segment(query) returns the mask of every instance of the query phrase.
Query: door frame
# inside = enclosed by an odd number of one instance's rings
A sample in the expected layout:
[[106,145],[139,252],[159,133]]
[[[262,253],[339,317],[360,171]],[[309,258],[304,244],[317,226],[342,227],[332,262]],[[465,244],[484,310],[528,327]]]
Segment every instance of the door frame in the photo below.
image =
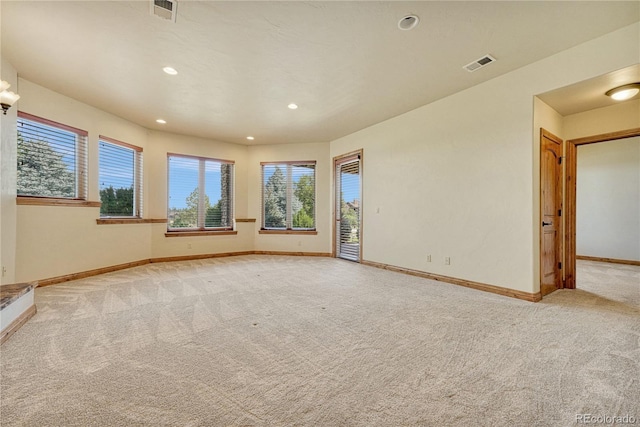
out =
[[[542,181],[543,177],[542,168],[543,168],[542,153],[543,140],[546,138],[558,144],[559,144],[560,158],[562,158],[564,143],[562,139],[543,128],[540,128],[540,136],[539,140],[540,154],[540,175],[539,218],[539,260],[540,280],[539,278],[540,295],[543,296],[542,285],[544,273],[543,252],[544,247],[543,242],[544,228],[541,224],[544,219],[542,190],[543,191]],[[556,250],[556,259],[564,265],[563,248],[563,242],[564,238],[563,234],[565,229],[561,215],[559,229],[557,235]],[[556,272],[556,280],[560,283],[556,283],[556,288],[560,289],[564,288],[563,272],[562,268],[559,273],[559,278]],[[556,188],[555,191],[560,191],[559,198],[559,210],[564,211],[564,202],[562,192],[562,188]],[[560,174],[556,184],[562,186],[564,172],[562,166],[560,166]]]
[[360,202],[359,235],[359,258],[358,263],[363,262],[363,224],[364,220],[363,209],[363,173],[364,169],[363,154],[363,149],[359,149],[334,157],[332,163],[333,189],[332,229],[332,258],[338,258],[337,247],[337,221],[336,216],[337,208],[336,204],[338,191],[336,184],[336,165],[349,158],[355,157],[359,157],[360,181]]
[[570,289],[576,289],[576,280],[575,276],[576,266],[576,221],[577,217],[576,210],[577,174],[577,146],[622,139],[640,136],[640,128],[633,128],[625,130],[614,132],[590,136],[566,141],[566,170],[565,174],[566,208],[564,235],[565,254],[564,287]]

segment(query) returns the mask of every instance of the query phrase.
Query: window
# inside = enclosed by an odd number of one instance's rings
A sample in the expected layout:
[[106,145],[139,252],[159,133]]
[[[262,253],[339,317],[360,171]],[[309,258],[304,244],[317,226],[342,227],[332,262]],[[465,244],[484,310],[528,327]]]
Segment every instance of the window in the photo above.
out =
[[141,217],[142,175],[142,148],[130,145],[104,136],[100,136],[99,143],[99,184],[101,205],[100,212],[100,217]]
[[168,231],[193,230],[229,230],[233,228],[233,185],[234,163],[230,161],[172,154],[168,154]]
[[22,196],[32,196],[86,200],[86,160],[87,132],[19,111],[17,123],[17,195]]
[[262,163],[262,228],[266,230],[315,230],[315,173],[316,161],[305,162]]

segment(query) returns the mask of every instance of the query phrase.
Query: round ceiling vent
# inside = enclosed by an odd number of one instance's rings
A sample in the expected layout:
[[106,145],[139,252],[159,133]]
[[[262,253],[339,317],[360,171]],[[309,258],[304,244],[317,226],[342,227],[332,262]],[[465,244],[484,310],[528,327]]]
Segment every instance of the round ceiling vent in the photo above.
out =
[[418,25],[419,21],[419,17],[416,15],[407,15],[399,20],[398,24],[398,28],[401,30],[410,30],[414,28]]

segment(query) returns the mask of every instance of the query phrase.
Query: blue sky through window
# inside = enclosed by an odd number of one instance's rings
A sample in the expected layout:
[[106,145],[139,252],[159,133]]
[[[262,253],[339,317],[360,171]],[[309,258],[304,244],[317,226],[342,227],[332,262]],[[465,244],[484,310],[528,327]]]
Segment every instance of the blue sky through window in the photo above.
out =
[[343,173],[341,179],[345,184],[342,189],[342,197],[345,202],[352,202],[360,199],[360,194],[359,175],[357,177],[352,174],[347,174]]
[[[199,160],[194,158],[170,157],[169,160],[169,209],[183,209],[187,207],[187,197],[198,187],[199,167]],[[209,198],[211,206],[215,205],[221,198],[221,177],[220,164],[216,162],[206,162],[205,171],[205,193]]]

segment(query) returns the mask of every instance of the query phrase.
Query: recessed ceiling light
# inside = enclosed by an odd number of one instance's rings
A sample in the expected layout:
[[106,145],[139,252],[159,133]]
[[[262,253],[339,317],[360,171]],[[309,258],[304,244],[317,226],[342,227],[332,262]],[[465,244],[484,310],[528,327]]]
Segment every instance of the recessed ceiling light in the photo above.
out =
[[249,140],[253,140],[256,139],[252,136],[247,136],[246,139]]
[[176,75],[179,73],[174,68],[170,67],[166,66],[168,67],[164,67],[163,70],[164,72],[170,75]]
[[288,106],[288,108],[294,110],[298,108],[298,105],[294,103],[290,103]]
[[398,24],[398,28],[405,31],[410,30],[414,28],[418,25],[419,21],[419,17],[416,15],[407,15],[399,20]]
[[160,124],[166,124],[167,122],[163,119],[157,119],[156,122]]
[[637,95],[640,91],[640,82],[636,83],[633,83],[621,86],[610,90],[605,93],[608,96],[617,101],[623,101],[632,98]]

